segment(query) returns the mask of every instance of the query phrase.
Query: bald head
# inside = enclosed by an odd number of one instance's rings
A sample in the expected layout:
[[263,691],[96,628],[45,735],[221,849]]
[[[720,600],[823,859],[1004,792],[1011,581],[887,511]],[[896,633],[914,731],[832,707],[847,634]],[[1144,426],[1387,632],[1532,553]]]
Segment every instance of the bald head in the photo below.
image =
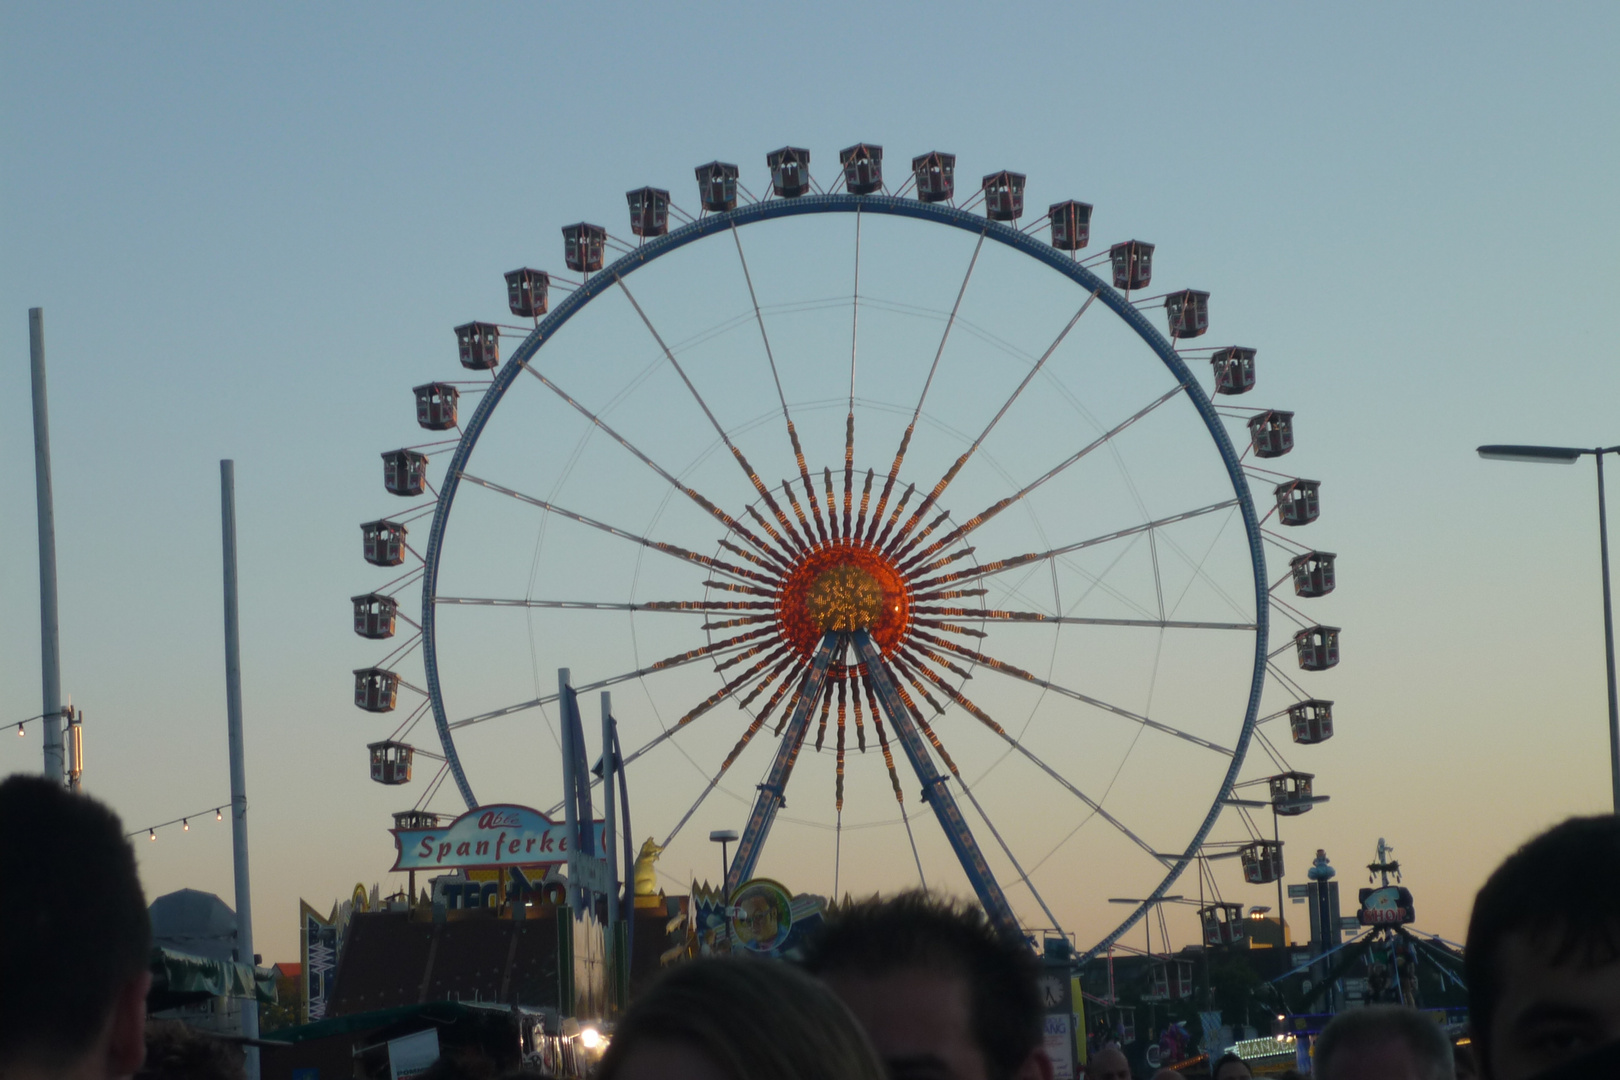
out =
[[1092,1056],[1088,1064],[1086,1072],[1087,1080],[1131,1080],[1131,1073],[1126,1057],[1118,1047],[1110,1045]]

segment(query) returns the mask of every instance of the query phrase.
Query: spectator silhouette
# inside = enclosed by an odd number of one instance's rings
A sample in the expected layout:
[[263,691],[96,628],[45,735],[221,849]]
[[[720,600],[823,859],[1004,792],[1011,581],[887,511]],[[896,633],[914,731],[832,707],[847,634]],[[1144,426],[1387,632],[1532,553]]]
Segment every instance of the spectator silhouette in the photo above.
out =
[[808,946],[805,966],[830,986],[861,1022],[895,1080],[1052,1080],[1053,1066],[1043,1047],[1044,1019],[1039,995],[1039,965],[1025,941],[1001,937],[977,907],[909,891],[886,900],[873,898],[828,913],[825,928]]
[[103,1080],[130,1076],[143,1063],[145,1000],[149,984],[150,927],[133,852],[118,817],[102,804],[40,777],[15,775],[0,783],[0,1075],[9,1080]]
[[731,958],[694,960],[671,968],[639,995],[618,1025],[596,1075],[599,1080],[885,1080],[882,1065],[851,1013],[827,989],[802,972],[780,961]]
[[1523,1080],[1587,1054],[1611,1069],[1620,1049],[1620,825],[1613,814],[1569,819],[1528,842],[1494,871],[1476,897],[1468,932],[1465,962],[1475,1065],[1486,1080]]
[[1339,1013],[1328,1025],[1314,1044],[1314,1071],[1321,1080],[1454,1080],[1453,1050],[1449,1038],[1433,1018],[1407,1006],[1379,1005]]

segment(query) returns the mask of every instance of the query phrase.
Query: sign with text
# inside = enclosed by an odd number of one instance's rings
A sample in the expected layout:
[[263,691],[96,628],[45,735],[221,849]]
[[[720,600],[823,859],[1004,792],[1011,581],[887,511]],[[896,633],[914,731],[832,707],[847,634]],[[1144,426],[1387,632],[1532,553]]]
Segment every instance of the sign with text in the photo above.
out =
[[[528,866],[566,863],[571,853],[564,823],[553,821],[534,808],[504,804],[481,807],[467,812],[446,825],[437,828],[392,830],[397,850],[393,871],[426,869],[479,868],[519,865]],[[596,851],[603,849],[603,822],[591,823]]]
[[1360,926],[1407,925],[1415,920],[1412,895],[1405,887],[1384,885],[1380,887],[1360,890],[1360,909],[1356,915]]

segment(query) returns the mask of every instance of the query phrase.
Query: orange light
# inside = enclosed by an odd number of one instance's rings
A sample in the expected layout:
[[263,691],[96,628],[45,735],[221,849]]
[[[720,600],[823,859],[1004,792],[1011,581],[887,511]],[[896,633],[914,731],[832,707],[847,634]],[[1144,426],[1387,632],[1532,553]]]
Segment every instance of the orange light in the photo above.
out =
[[777,614],[783,636],[806,658],[811,656],[823,635],[828,631],[847,632],[865,628],[886,655],[900,640],[909,621],[910,594],[907,582],[890,560],[868,544],[843,541],[824,544],[810,551],[789,574],[777,594]]

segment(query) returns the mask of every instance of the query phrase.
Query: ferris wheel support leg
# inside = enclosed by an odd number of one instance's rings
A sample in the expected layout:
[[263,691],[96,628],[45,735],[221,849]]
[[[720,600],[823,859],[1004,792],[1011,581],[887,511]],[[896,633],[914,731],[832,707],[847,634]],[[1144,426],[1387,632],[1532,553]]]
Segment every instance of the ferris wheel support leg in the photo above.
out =
[[725,888],[727,897],[752,875],[777,812],[785,803],[784,790],[797,757],[812,710],[820,698],[831,661],[845,646],[845,638],[830,630],[823,637],[812,659],[809,674],[800,692],[800,696],[782,735],[776,757],[765,782],[759,785],[759,793],[725,879]]
[[898,733],[902,748],[923,786],[924,798],[935,814],[991,922],[1004,934],[1023,939],[1023,931],[948,787],[948,779],[936,769],[925,742],[913,722],[883,664],[881,651],[864,629],[854,633],[854,649],[865,664],[868,678],[893,729]]

